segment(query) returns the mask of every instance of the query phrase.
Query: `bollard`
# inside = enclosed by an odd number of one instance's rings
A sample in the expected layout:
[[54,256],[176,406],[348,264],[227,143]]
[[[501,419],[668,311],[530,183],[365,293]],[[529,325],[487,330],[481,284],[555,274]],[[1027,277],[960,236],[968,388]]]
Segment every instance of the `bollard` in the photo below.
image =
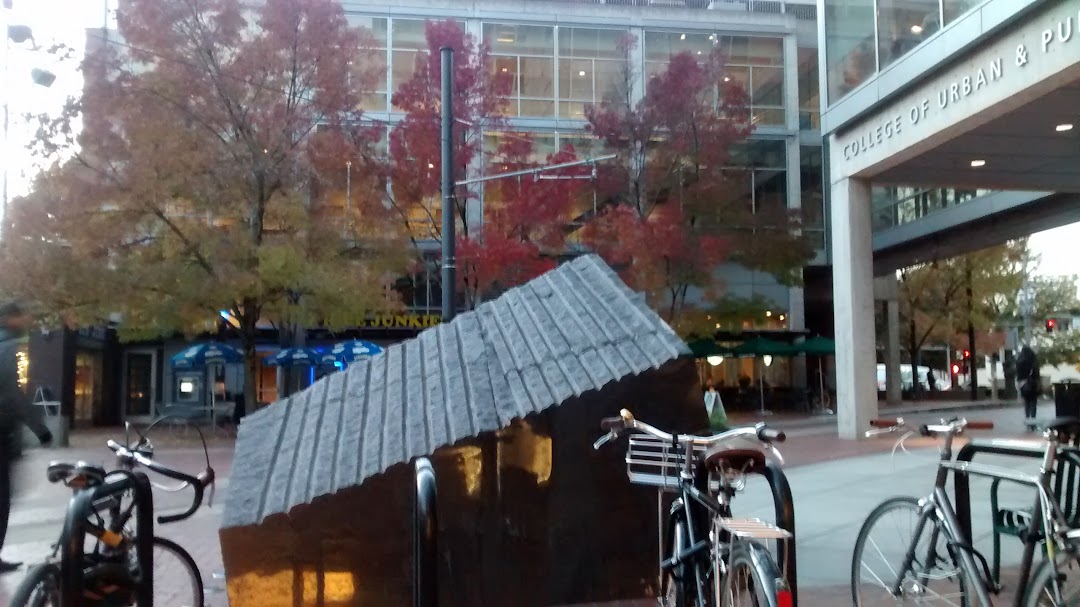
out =
[[437,502],[436,479],[431,462],[426,458],[419,458],[415,463],[414,542],[413,560],[414,566],[414,607],[435,607],[438,602]]

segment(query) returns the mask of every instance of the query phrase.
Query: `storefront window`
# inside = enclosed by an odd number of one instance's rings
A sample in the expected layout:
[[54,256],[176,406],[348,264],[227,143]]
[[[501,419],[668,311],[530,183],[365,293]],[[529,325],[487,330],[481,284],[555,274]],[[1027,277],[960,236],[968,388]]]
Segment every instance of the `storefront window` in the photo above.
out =
[[876,71],[875,18],[874,0],[824,0],[828,94],[830,103],[836,101],[865,81]]
[[499,24],[487,24],[483,25],[484,40],[492,47],[493,68],[496,72],[513,75],[513,84],[508,111],[512,116],[555,117],[555,96],[554,27]]
[[75,422],[91,423],[95,421],[96,414],[100,411],[102,402],[102,382],[103,372],[101,351],[78,351],[76,358],[75,381]]
[[18,385],[25,391],[29,382],[29,362],[28,345],[21,345],[16,354]]
[[782,38],[739,36],[697,33],[657,32],[645,32],[645,43],[646,79],[662,71],[672,56],[685,52],[695,56],[705,56],[718,47],[726,59],[725,82],[733,82],[743,87],[751,100],[751,119],[755,125],[783,125],[785,121],[784,104],[784,76],[783,43]]
[[387,80],[386,76],[387,64],[386,56],[387,48],[387,19],[370,17],[350,16],[350,25],[362,27],[372,35],[368,44],[361,50],[361,55],[355,63],[356,73],[366,77],[374,73],[380,76],[371,82],[371,92],[363,95],[361,101],[360,108],[367,111],[385,111],[387,107]]
[[880,69],[886,67],[907,53],[941,28],[940,0],[878,0],[878,40]]
[[584,119],[586,105],[603,101],[626,102],[626,85],[623,71],[624,63],[619,48],[619,39],[627,33],[622,30],[614,30],[575,28],[562,28],[559,32],[559,114],[560,118]]
[[799,121],[801,130],[820,130],[819,70],[818,65],[818,52],[816,48],[798,48]]

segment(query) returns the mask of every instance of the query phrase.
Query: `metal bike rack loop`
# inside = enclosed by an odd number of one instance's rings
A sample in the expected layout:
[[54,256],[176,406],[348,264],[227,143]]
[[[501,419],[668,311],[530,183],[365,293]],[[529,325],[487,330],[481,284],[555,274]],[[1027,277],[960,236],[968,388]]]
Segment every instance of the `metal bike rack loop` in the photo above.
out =
[[60,595],[62,607],[78,607],[82,606],[85,537],[87,533],[85,523],[94,511],[95,502],[114,495],[130,491],[135,502],[136,524],[136,553],[142,574],[136,589],[136,599],[139,606],[153,607],[153,534],[154,516],[152,488],[147,476],[140,472],[113,473],[101,486],[75,493],[67,510],[62,536]]
[[759,473],[768,481],[773,497],[776,524],[792,534],[791,539],[786,541],[777,541],[777,559],[782,572],[786,575],[792,598],[792,607],[798,607],[797,571],[796,562],[796,530],[793,498],[789,482],[782,468],[770,460]]
[[431,462],[426,458],[420,458],[415,462],[414,541],[413,560],[414,572],[413,587],[414,607],[436,607],[438,599],[437,503],[436,478]]

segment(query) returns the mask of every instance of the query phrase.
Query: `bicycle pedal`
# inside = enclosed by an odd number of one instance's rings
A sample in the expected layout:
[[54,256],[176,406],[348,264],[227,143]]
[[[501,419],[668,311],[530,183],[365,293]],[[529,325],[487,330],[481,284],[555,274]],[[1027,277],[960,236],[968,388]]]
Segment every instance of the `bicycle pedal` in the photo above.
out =
[[757,518],[729,518],[717,517],[717,524],[735,537],[753,539],[789,539],[793,537],[792,533],[777,526]]

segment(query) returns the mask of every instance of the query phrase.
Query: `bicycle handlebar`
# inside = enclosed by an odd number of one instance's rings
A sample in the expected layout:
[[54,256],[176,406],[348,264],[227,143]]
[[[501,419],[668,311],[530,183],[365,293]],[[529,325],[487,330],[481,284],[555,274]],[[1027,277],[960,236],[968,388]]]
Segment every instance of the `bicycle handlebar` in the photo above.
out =
[[943,435],[958,435],[967,430],[991,430],[995,427],[993,421],[979,420],[954,419],[947,422],[943,420],[940,424],[923,424],[916,428],[912,428],[901,416],[894,420],[884,419],[871,420],[870,424],[874,429],[865,432],[866,438],[894,432],[904,428],[912,429],[925,437]]
[[710,446],[719,442],[739,437],[750,437],[767,444],[775,442],[781,443],[786,440],[786,433],[770,428],[762,422],[750,427],[736,428],[710,436],[676,435],[660,430],[649,424],[636,420],[628,410],[622,409],[618,417],[605,418],[601,420],[601,429],[607,432],[594,443],[594,449],[599,449],[602,445],[615,438],[621,433],[627,430],[633,430],[650,435],[667,442],[677,442],[683,445],[690,444],[697,446]]
[[195,476],[163,466],[138,451],[123,446],[110,439],[106,445],[123,460],[137,464],[164,476],[192,486],[195,494],[190,508],[186,512],[170,515],[162,515],[157,518],[159,523],[166,524],[187,519],[197,511],[202,503],[206,487],[210,485],[212,493],[215,480],[215,473],[212,467],[208,467]]

